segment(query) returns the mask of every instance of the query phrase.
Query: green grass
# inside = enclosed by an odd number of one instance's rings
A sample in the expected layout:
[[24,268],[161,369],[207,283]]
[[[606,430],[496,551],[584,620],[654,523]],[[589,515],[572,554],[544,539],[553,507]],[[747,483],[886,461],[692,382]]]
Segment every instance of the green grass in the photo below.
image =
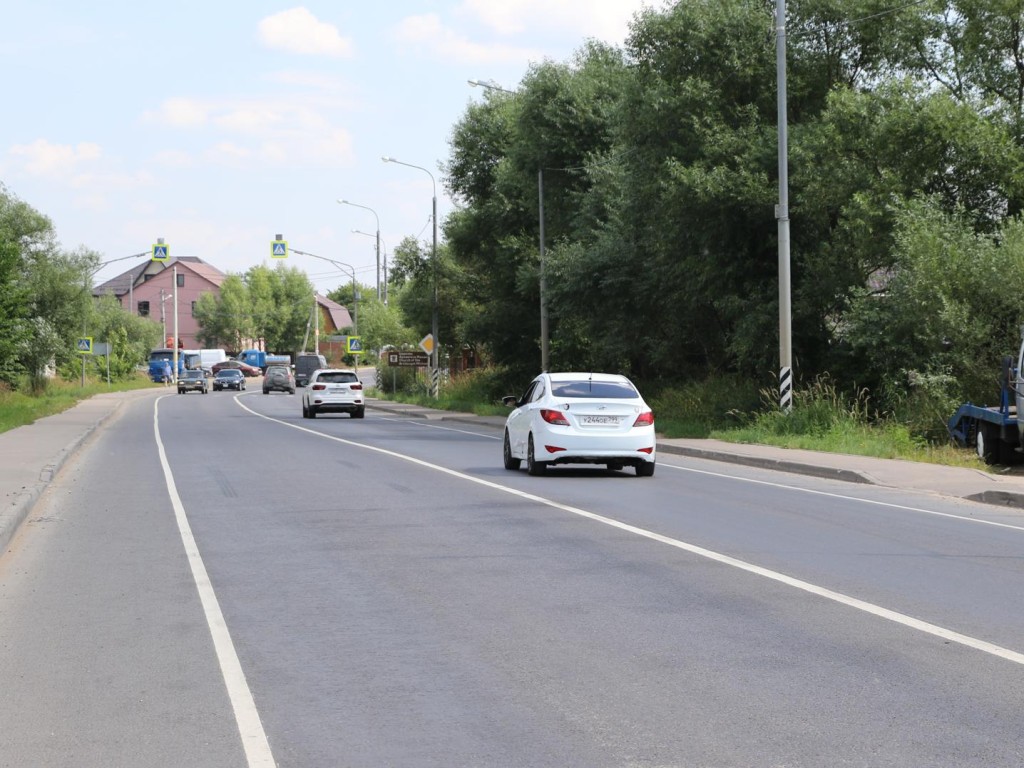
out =
[[[795,393],[793,412],[785,415],[769,402],[767,393],[751,393],[744,379],[717,377],[701,383],[662,389],[647,397],[656,415],[658,434],[665,438],[712,438],[730,442],[769,445],[826,452],[908,460],[954,466],[987,469],[973,451],[945,443],[930,442],[913,434],[906,425],[870,414],[866,397],[862,394],[852,398],[841,394],[828,381],[819,381]],[[510,410],[499,401],[510,390],[499,371],[478,371],[456,377],[443,388],[439,398],[433,399],[422,385],[393,395],[369,389],[369,396],[444,410],[487,416],[506,416]],[[90,380],[83,389],[77,382],[52,380],[44,394],[35,396],[16,391],[0,391],[0,433],[73,407],[80,400],[105,392],[157,387],[142,373],[136,379],[112,384]]]
[[30,424],[41,418],[63,412],[83,400],[100,393],[157,387],[162,385],[154,384],[143,373],[136,378],[108,385],[105,381],[87,379],[85,388],[81,386],[80,381],[70,382],[54,379],[49,381],[46,391],[38,395],[26,394],[21,391],[0,389],[0,432],[5,432],[20,426]]
[[[711,438],[729,442],[772,445],[788,448],[932,463],[951,466],[987,469],[973,451],[947,443],[930,442],[897,420],[872,413],[866,392],[852,396],[839,392],[828,379],[819,380],[794,393],[794,408],[790,414],[781,413],[772,401],[776,393],[752,391],[747,378],[719,376],[703,382],[652,390],[646,397],[655,414],[658,434],[664,438]],[[482,415],[508,415],[497,394],[507,389],[496,375],[476,374],[455,378],[434,400],[423,387],[393,395],[374,392],[371,396],[445,410]]]

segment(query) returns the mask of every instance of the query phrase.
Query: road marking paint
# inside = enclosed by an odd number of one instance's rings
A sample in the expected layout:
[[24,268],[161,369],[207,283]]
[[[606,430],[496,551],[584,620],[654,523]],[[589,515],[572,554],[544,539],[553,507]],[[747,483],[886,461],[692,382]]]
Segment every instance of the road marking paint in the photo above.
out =
[[396,418],[384,417],[377,420],[386,421],[399,422],[414,425],[414,426],[454,432],[465,434],[496,440],[501,440],[504,438],[493,435],[481,433],[474,431],[428,423],[422,423],[422,421],[405,418]]
[[166,396],[162,396],[154,403],[154,431],[161,465],[180,533],[215,648],[216,654],[230,699],[249,768],[274,768],[275,762],[253,698],[216,596],[194,537],[169,464],[161,437],[159,425],[159,402]]
[[775,482],[743,477],[735,475],[710,471],[664,463],[661,466],[679,471],[688,472],[735,480],[748,483],[762,485],[843,500],[896,509],[952,519],[960,521],[1020,531],[1024,531],[1024,526],[1016,525],[932,510],[889,502],[790,485]]
[[[432,470],[556,509],[661,543],[697,556],[759,576],[898,624],[1024,666],[1024,654],[992,643],[957,632],[872,603],[822,587],[752,563],[588,511],[503,485],[394,451],[327,434],[259,413],[238,401],[241,407],[256,416],[324,439],[390,456]],[[878,502],[886,506],[900,506]]]

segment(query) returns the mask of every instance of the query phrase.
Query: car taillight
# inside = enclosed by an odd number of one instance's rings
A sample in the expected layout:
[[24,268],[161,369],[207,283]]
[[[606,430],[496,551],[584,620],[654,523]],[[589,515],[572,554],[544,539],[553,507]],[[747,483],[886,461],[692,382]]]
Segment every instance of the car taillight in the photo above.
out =
[[546,422],[553,425],[561,425],[568,426],[569,422],[560,411],[548,409],[540,409],[540,417]]
[[654,423],[654,416],[652,411],[649,411],[642,413],[638,416],[633,425],[634,427],[647,426],[652,426]]
[[322,384],[314,384],[311,388],[312,390],[317,391],[325,390],[326,389],[326,385]]
[[360,383],[354,383],[350,385],[350,389],[353,390],[362,390],[363,388],[362,384]]

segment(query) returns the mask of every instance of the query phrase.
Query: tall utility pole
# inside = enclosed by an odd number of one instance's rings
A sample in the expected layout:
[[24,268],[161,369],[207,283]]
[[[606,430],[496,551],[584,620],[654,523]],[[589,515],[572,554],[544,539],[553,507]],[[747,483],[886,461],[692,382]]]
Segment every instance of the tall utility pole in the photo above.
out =
[[382,300],[381,276],[381,252],[380,223],[378,214],[375,210],[367,206],[354,203],[344,199],[339,199],[337,203],[348,205],[370,211],[375,216],[376,224],[376,294],[378,302]]
[[179,361],[178,352],[179,345],[178,312],[178,291],[177,268],[175,263],[172,267],[173,279],[173,299],[174,319],[173,330],[174,328],[173,349],[173,381],[177,384],[178,376],[178,365]]
[[779,337],[780,351],[779,386],[780,408],[787,413],[792,411],[792,371],[790,238],[788,200],[788,130],[786,78],[786,34],[785,30],[786,10],[785,0],[776,0],[777,71],[778,91],[777,97],[779,198],[776,214],[778,222],[779,321],[780,329]]

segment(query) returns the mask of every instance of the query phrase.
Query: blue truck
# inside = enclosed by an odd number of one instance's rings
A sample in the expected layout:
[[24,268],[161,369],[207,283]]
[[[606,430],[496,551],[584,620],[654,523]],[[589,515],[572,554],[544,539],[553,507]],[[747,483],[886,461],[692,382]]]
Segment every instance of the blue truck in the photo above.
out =
[[[150,351],[148,375],[153,382],[159,383],[164,381],[165,372],[164,363],[168,362],[171,367],[173,376],[174,356],[175,349],[171,348],[157,348]],[[199,367],[199,356],[193,353],[187,353],[178,349],[178,371],[175,379],[181,376],[186,369]]]
[[984,406],[968,402],[961,405],[948,422],[948,430],[952,439],[961,446],[975,448],[978,456],[987,464],[1009,465],[1020,462],[1024,457],[1022,450],[1022,436],[1024,432],[1024,424],[1018,421],[1018,414],[1024,406],[1024,382],[1020,378],[1024,344],[1023,342],[1014,368],[1014,359],[1008,356],[1003,359],[1000,378],[1000,393],[998,405]]
[[291,366],[291,355],[278,355],[265,352],[261,350],[253,349],[248,349],[241,352],[236,358],[241,362],[258,367],[266,374],[266,369],[272,365],[276,365]]

